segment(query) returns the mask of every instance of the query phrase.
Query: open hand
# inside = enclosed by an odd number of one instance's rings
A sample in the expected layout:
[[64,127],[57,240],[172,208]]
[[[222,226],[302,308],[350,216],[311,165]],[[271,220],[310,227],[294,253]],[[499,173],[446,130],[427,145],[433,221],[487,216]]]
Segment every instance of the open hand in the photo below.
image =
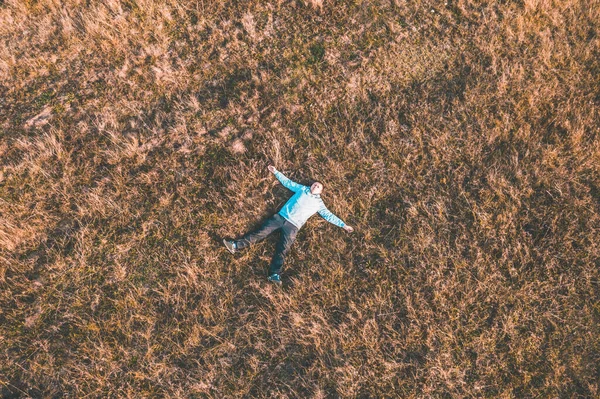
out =
[[345,227],[344,225],[344,230],[350,233],[354,231],[353,227],[346,225]]
[[268,169],[271,173],[275,173],[277,171],[275,167],[273,165],[269,165],[268,168]]

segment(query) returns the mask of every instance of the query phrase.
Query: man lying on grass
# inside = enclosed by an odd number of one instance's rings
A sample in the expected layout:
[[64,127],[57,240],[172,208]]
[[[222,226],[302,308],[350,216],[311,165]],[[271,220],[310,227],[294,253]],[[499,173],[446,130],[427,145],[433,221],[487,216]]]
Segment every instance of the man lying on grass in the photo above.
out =
[[299,230],[309,217],[317,213],[329,222],[342,228],[351,233],[353,229],[327,209],[320,196],[324,186],[319,182],[314,182],[310,187],[299,184],[289,179],[271,165],[267,167],[283,185],[295,193],[278,212],[264,222],[262,226],[256,230],[248,233],[236,240],[223,239],[223,243],[229,251],[233,253],[265,238],[276,230],[281,229],[282,233],[276,247],[276,251],[271,261],[268,280],[281,285],[280,273],[285,257],[292,245]]

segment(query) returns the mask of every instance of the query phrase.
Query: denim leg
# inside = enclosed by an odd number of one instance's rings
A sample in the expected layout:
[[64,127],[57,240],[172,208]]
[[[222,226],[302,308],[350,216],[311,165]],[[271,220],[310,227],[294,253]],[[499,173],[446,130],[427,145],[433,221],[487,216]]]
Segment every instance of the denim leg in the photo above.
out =
[[286,256],[290,250],[293,243],[294,243],[298,229],[293,224],[286,220],[281,230],[281,236],[276,246],[276,250],[271,262],[269,273],[270,275],[275,273],[279,274],[280,272]]
[[282,227],[284,223],[285,219],[277,213],[268,219],[256,230],[247,233],[243,236],[235,241],[237,249],[242,249],[254,243],[261,241],[273,232]]

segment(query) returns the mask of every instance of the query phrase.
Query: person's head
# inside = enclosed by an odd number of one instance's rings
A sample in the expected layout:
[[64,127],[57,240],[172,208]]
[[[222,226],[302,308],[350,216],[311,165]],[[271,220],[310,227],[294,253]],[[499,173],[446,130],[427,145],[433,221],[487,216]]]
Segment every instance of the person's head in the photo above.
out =
[[311,193],[316,195],[317,194],[321,194],[323,190],[323,184],[317,181],[313,183],[310,188]]

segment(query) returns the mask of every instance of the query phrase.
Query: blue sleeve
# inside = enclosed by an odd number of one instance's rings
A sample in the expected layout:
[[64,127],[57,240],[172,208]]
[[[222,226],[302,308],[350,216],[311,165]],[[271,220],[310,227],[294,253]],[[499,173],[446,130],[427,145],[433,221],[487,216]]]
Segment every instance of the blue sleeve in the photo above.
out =
[[290,190],[294,192],[297,192],[302,190],[304,186],[293,181],[289,179],[280,172],[276,170],[275,176],[281,183],[284,186]]
[[339,227],[343,228],[346,224],[340,219],[326,208],[327,207],[323,204],[318,212],[321,217],[322,217],[329,222]]

